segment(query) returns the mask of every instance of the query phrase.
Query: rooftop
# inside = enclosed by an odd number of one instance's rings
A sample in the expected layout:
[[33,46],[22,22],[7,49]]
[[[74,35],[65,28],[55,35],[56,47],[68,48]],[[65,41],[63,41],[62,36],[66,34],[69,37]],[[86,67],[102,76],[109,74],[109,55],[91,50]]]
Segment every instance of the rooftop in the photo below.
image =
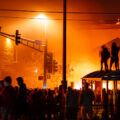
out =
[[84,76],[82,79],[86,79],[91,78],[92,79],[93,78],[97,78],[95,79],[100,78],[103,80],[120,80],[120,71],[95,71],[93,72],[92,72]]

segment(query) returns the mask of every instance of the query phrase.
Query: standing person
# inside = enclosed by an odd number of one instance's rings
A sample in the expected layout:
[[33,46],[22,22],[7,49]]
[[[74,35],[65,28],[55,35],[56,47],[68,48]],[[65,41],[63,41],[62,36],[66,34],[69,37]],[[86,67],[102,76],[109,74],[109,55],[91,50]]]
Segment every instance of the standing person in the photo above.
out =
[[114,118],[112,119],[116,120],[120,120],[120,91],[118,91],[118,96],[115,107],[114,112]]
[[115,63],[116,72],[118,69],[119,71],[119,60],[118,55],[119,49],[114,41],[112,44],[111,52],[111,56],[110,69],[111,70],[113,62],[114,63]]
[[108,70],[108,66],[107,62],[110,56],[110,54],[108,50],[105,46],[102,46],[101,57],[101,72],[103,69],[103,63],[105,67],[106,72]]
[[77,116],[78,106],[78,97],[75,91],[70,87],[68,87],[67,98],[67,116],[68,120],[77,120]]
[[81,101],[82,108],[83,106],[82,113],[83,120],[86,120],[87,118],[87,113],[88,115],[90,120],[91,120],[93,115],[91,114],[93,114],[92,109],[92,104],[95,99],[94,93],[88,88],[89,84],[87,83],[85,84],[85,88],[83,91],[82,89],[81,98],[80,102]]
[[59,116],[58,115],[58,120],[63,120],[64,119],[65,107],[65,101],[64,90],[62,85],[60,85],[59,88],[59,92],[56,98],[58,106]]
[[[2,95],[0,94],[0,119],[2,116],[1,117],[2,114],[1,112],[2,108]],[[4,85],[4,81],[2,79],[0,82],[0,93],[2,92]]]
[[102,91],[103,98],[102,96],[103,102],[103,111],[102,115],[103,119],[108,120],[108,94],[105,89],[105,87]]
[[18,102],[17,100],[18,107],[18,111],[17,111],[18,113],[18,117],[20,117],[20,116],[25,114],[26,108],[27,98],[26,100],[27,97],[27,93],[26,86],[23,81],[23,78],[22,77],[18,77],[17,80],[19,86],[18,91],[18,100],[17,98]]
[[4,80],[4,87],[2,91],[1,90],[2,100],[2,120],[14,120],[15,118],[15,106],[16,98],[14,89],[11,84],[12,80],[10,76],[7,76]]

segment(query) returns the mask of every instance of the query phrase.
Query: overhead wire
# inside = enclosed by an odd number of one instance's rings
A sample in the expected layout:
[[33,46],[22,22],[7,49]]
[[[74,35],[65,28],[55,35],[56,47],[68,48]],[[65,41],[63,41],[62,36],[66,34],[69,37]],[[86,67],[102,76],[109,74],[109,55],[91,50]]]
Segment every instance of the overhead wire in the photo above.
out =
[[[38,12],[51,13],[64,13],[63,11],[49,11],[37,10],[39,11],[31,10],[25,10],[11,9],[0,9],[0,11],[4,11],[5,13],[5,11],[10,12],[32,12],[33,13]],[[120,12],[88,12],[74,11],[67,11],[66,13],[71,14],[120,14]]]
[[[44,19],[40,18],[27,17],[23,17],[11,16],[0,16],[0,18],[4,18],[13,19],[32,19],[30,20],[35,19],[33,20],[37,19],[35,20],[39,19],[37,20],[41,19],[39,20],[43,19],[41,20],[46,20],[46,19],[42,18]],[[66,19],[66,20],[71,21],[100,21],[101,19],[68,19],[70,18]],[[47,20],[51,20],[60,21],[64,19],[60,18],[54,18],[52,19],[48,19]],[[118,20],[112,19],[105,19],[105,21],[116,21]],[[104,19],[102,19],[102,20],[103,20]]]
[[[64,13],[63,11],[44,11],[40,10],[42,11],[38,10],[39,11],[31,10],[25,10],[11,9],[0,9],[0,11],[7,12],[31,12],[29,13],[33,12],[32,13],[38,12],[45,13]],[[118,14],[119,16],[120,12],[87,12],[73,11],[70,11],[66,12],[66,13],[71,14],[94,14],[99,15],[106,14],[111,15]],[[0,18],[4,18],[19,19],[40,19],[42,18],[35,18],[29,17],[25,17],[11,16],[0,16]],[[72,18],[68,18],[65,20],[72,21],[100,21],[100,19],[78,19]],[[47,19],[48,20],[58,20],[59,21],[64,19],[62,18],[54,18],[52,19]],[[111,21],[117,21],[112,19],[111,19]],[[47,20],[45,19],[43,19],[43,20]]]

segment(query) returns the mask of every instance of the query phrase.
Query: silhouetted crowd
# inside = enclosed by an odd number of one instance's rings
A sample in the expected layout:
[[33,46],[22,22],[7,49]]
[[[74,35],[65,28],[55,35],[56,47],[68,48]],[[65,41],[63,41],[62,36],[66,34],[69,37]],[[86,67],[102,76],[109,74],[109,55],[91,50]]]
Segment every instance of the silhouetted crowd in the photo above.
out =
[[[61,85],[57,88],[53,90],[47,89],[27,89],[22,77],[19,77],[16,79],[19,87],[14,87],[11,85],[12,81],[11,77],[7,76],[4,80],[0,81],[0,116],[1,120],[119,120],[120,116],[119,114],[120,112],[120,94],[118,94],[118,100],[116,101],[117,105],[113,107],[113,103],[112,100],[108,104],[108,99],[112,99],[111,95],[110,97],[111,91],[110,92],[109,90],[110,94],[106,93],[105,89],[103,89],[103,100],[97,100],[101,97],[95,96],[93,91],[89,88],[89,84],[86,82],[82,90],[75,90],[70,87],[69,86],[65,94],[63,87]],[[102,114],[99,117],[98,113]]]
[[104,46],[102,46],[102,50],[100,54],[101,54],[101,72],[103,69],[103,64],[106,72],[107,71],[109,70],[108,67],[108,60],[110,57],[110,70],[112,70],[112,66],[114,62],[115,64],[115,68],[117,72],[119,69],[119,59],[118,54],[120,49],[116,44],[115,42],[112,43],[111,52],[109,52],[109,50]]
[[[63,90],[62,88],[64,88],[61,86],[57,89],[53,90],[37,89],[31,89],[33,90],[27,89],[22,77],[19,77],[16,79],[19,87],[14,87],[11,85],[12,81],[11,77],[9,76],[7,76],[4,80],[0,81],[0,116],[2,120],[64,120],[65,116],[66,118],[70,118],[70,116],[72,116],[76,118],[77,117],[78,105],[78,100],[79,92],[75,91],[74,90],[74,93],[72,89],[67,90],[69,91],[69,93],[66,97]],[[68,114],[68,112],[71,112],[71,107],[73,108],[74,107],[72,110],[77,110],[72,112],[71,114]],[[67,103],[64,101],[68,100],[68,104],[64,104]],[[69,110],[67,109],[68,107],[69,105]],[[72,97],[72,101],[71,103],[71,99]],[[69,99],[66,98],[68,97]]]

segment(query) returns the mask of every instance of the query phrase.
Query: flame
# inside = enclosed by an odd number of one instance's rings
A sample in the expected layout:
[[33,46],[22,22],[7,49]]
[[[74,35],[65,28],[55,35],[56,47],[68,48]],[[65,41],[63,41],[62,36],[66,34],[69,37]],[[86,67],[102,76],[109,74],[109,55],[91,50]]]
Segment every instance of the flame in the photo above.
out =
[[102,88],[106,88],[105,89],[107,88],[106,81],[103,81],[102,84]]
[[113,90],[113,81],[109,81],[108,84],[108,88],[109,90]]
[[[108,84],[108,88],[109,90],[113,90],[113,81],[109,81]],[[102,88],[106,88],[105,89],[107,88],[107,83],[108,82],[104,81],[102,83]]]
[[93,90],[95,90],[95,84],[93,84]]
[[74,89],[77,89],[78,90],[82,88],[82,80],[80,80],[80,81],[75,83]]

